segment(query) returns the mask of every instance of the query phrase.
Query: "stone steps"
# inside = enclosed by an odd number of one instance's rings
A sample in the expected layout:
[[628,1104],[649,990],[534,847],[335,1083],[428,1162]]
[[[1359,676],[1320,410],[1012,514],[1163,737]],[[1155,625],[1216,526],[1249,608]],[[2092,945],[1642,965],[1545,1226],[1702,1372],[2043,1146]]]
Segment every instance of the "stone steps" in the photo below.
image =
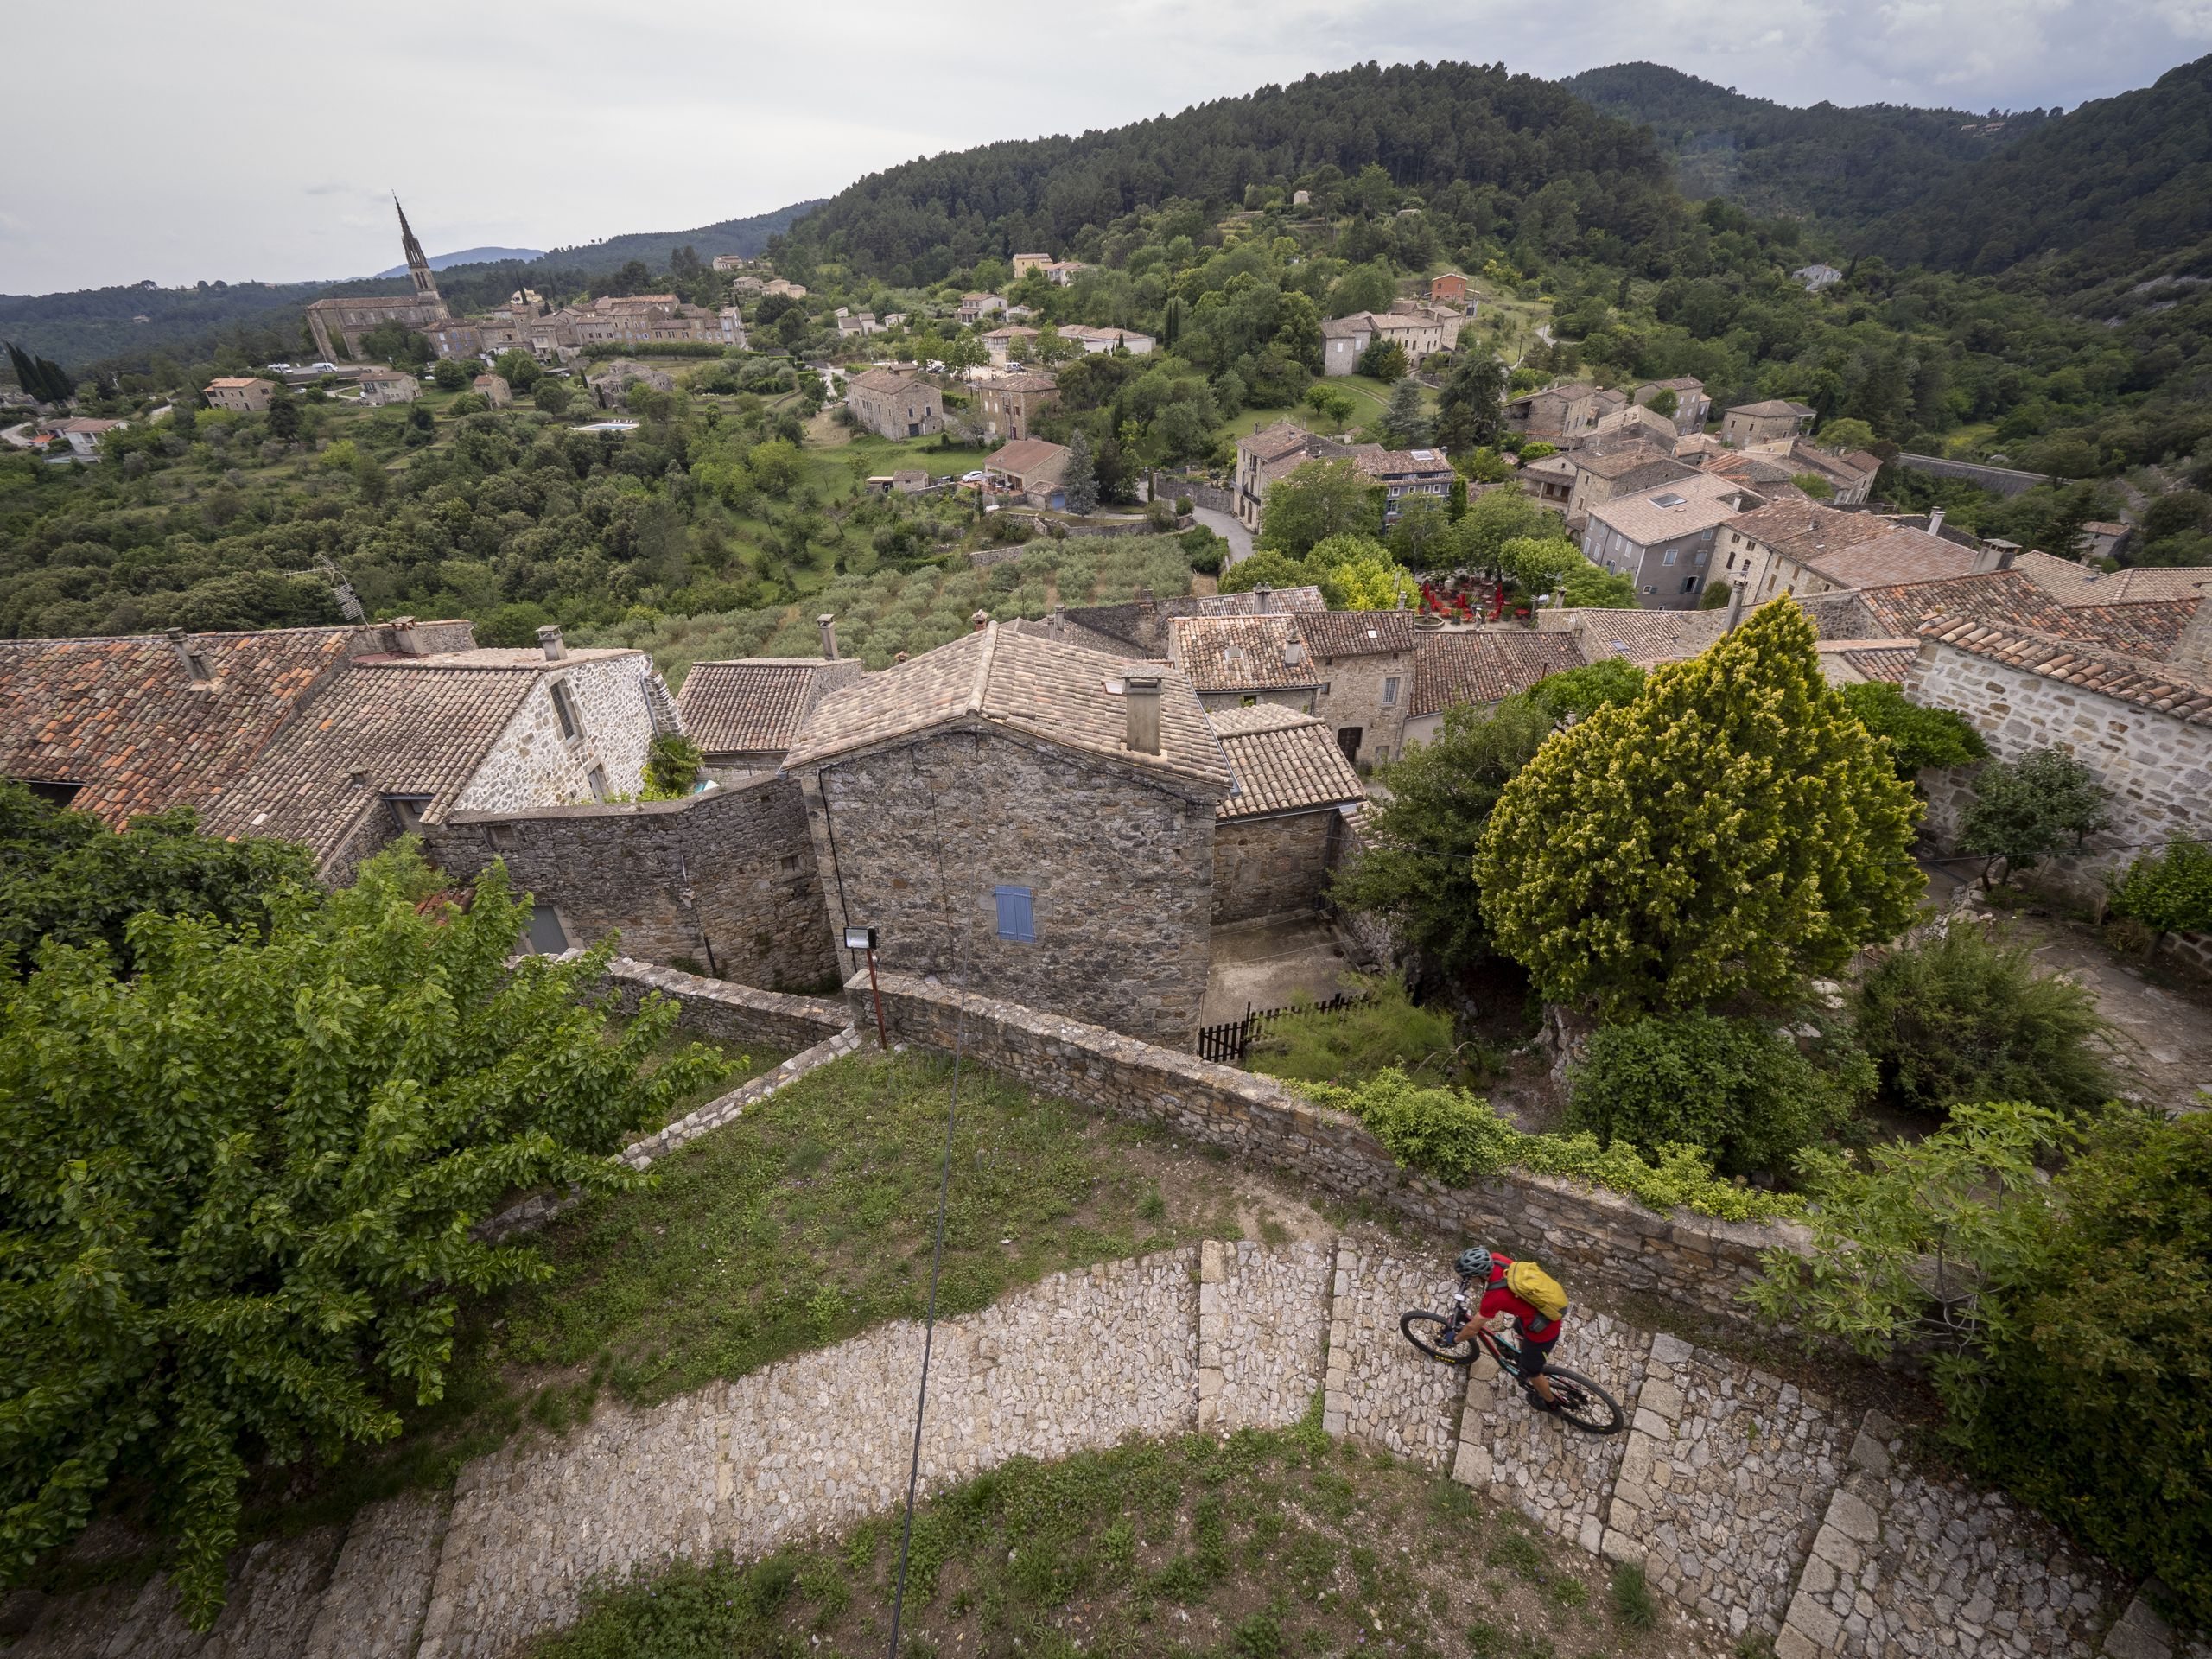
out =
[[[1060,1274],[938,1328],[921,1463],[931,1490],[961,1481],[1019,1454],[1053,1459],[1125,1438],[1295,1424],[1320,1392],[1324,1424],[1512,1503],[1560,1540],[1643,1568],[1653,1589],[1731,1637],[1765,1631],[1781,1659],[1997,1654],[2116,1659],[2212,1659],[2212,1650],[2177,1642],[2145,1600],[2007,1500],[1908,1467],[1895,1428],[1718,1353],[1592,1313],[1574,1318],[1560,1359],[1605,1382],[1632,1419],[1623,1435],[1593,1440],[1529,1409],[1495,1367],[1454,1369],[1421,1357],[1399,1334],[1399,1314],[1450,1294],[1440,1263],[1344,1238],[1332,1249],[1214,1242]],[[198,1659],[493,1659],[575,1618],[587,1583],[725,1550],[742,1558],[844,1529],[900,1501],[910,1452],[920,1327],[902,1322],[646,1409],[607,1406],[566,1439],[519,1440],[466,1467],[451,1493],[410,1493],[365,1508],[348,1526],[260,1544],[236,1560],[230,1606],[207,1637],[185,1630],[164,1580],[44,1603],[10,1654],[29,1659],[192,1656]]]

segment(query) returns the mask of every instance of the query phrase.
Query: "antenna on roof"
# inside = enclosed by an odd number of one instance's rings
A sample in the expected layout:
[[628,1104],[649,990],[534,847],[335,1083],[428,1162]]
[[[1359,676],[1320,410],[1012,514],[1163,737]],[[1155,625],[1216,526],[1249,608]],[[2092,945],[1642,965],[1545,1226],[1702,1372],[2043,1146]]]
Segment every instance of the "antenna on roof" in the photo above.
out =
[[325,555],[318,554],[316,557],[317,567],[328,581],[334,598],[345,619],[349,622],[362,623],[365,621],[365,611],[346,577]]

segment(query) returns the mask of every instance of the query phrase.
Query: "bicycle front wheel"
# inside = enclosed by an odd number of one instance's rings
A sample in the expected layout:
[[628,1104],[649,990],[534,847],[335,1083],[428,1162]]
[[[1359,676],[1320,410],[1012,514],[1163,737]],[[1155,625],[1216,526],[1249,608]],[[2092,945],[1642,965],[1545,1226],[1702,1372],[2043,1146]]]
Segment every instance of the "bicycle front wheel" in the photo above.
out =
[[1445,1336],[1449,1320],[1432,1313],[1416,1311],[1405,1313],[1401,1320],[1401,1331],[1417,1349],[1434,1359],[1454,1365],[1470,1364],[1477,1351],[1472,1336],[1463,1333],[1456,1344],[1446,1341]]
[[1559,1419],[1582,1433],[1603,1436],[1618,1433],[1625,1424],[1620,1406],[1602,1386],[1578,1372],[1555,1366],[1546,1366],[1543,1375],[1548,1381]]

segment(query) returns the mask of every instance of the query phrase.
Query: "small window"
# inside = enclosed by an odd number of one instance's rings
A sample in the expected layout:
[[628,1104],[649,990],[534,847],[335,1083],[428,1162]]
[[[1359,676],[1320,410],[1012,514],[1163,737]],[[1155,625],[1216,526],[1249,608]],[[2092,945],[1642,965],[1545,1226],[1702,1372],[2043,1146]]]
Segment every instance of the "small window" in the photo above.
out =
[[564,681],[556,681],[550,686],[550,695],[564,739],[573,741],[582,735],[581,721],[569,688]]
[[1681,591],[1686,594],[1697,593],[1700,579],[1694,575],[1686,579]]
[[531,951],[538,954],[558,954],[570,948],[570,942],[555,906],[544,904],[533,904],[526,937]]
[[1394,707],[1399,696],[1400,681],[1399,677],[1387,677],[1383,680],[1382,700],[1383,707]]
[[784,855],[780,860],[780,868],[785,872],[797,872],[800,866],[800,856],[796,854]]
[[409,834],[420,832],[424,811],[434,798],[429,795],[388,794],[383,798],[401,832]]
[[594,800],[603,802],[608,798],[610,792],[608,780],[603,767],[594,764],[588,769],[587,776],[588,785]]
[[997,918],[997,935],[1001,939],[1020,942],[1035,942],[1032,889],[1026,887],[999,886],[995,888]]
[[84,786],[80,784],[52,780],[22,780],[34,796],[59,808],[67,809]]
[[1676,563],[1677,552],[1676,549],[1669,548],[1665,551],[1662,561],[1664,566],[1671,567]]

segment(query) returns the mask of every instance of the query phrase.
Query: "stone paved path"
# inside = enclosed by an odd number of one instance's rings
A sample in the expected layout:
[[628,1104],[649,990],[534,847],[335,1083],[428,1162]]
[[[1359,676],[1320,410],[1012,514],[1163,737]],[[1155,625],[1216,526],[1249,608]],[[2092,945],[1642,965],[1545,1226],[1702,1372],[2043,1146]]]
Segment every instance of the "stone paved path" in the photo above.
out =
[[[1605,1382],[1632,1417],[1624,1435],[1592,1440],[1526,1408],[1510,1379],[1427,1361],[1402,1339],[1397,1315],[1449,1294],[1438,1264],[1344,1239],[1334,1247],[1208,1243],[1059,1275],[938,1328],[921,1467],[935,1489],[1024,1454],[1051,1459],[1126,1439],[1296,1422],[1320,1390],[1324,1422],[1512,1503],[1560,1540],[1643,1567],[1654,1588],[1731,1637],[1764,1632],[1779,1659],[1899,1659],[1980,1654],[2075,1659],[2212,1659],[2212,1649],[2177,1643],[2133,1589],[2002,1497],[1910,1468],[1897,1430],[1877,1413],[1855,1414],[1730,1358],[1593,1313],[1573,1322],[1559,1357]],[[451,1493],[410,1494],[366,1508],[349,1525],[257,1546],[236,1560],[229,1608],[207,1637],[184,1630],[163,1580],[46,1603],[10,1653],[28,1658],[495,1659],[575,1618],[588,1583],[721,1550],[752,1557],[788,1541],[836,1532],[899,1501],[908,1458],[920,1329],[904,1322],[645,1409],[607,1406],[569,1437],[520,1440],[467,1466]]]

